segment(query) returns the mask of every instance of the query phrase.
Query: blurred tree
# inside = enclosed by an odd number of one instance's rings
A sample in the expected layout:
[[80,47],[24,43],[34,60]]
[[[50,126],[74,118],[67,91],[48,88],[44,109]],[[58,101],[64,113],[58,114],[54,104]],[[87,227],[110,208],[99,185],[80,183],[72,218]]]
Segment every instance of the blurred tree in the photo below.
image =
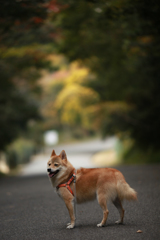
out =
[[50,12],[56,12],[58,8],[55,1],[35,0],[31,1],[25,0],[8,0],[4,1],[1,1],[0,14],[0,74],[1,78],[0,93],[0,140],[0,150],[4,149],[20,132],[25,130],[29,121],[40,119],[40,115],[38,111],[40,96],[41,98],[41,88],[37,81],[40,77],[40,70],[46,68],[50,70],[54,70],[47,58],[52,48],[54,36],[54,26],[50,24],[47,20],[49,16]]
[[73,67],[70,74],[68,78],[65,79],[65,83],[64,87],[61,92],[57,96],[55,105],[57,109],[58,109],[60,114],[60,118],[63,124],[65,124],[76,127],[80,126],[87,129],[93,129],[93,121],[92,123],[88,121],[87,115],[89,115],[88,111],[90,107],[94,105],[99,101],[99,97],[98,95],[93,89],[83,86],[83,83],[87,81],[90,77],[90,74],[87,68],[78,68],[78,66],[74,68]]
[[97,130],[94,125],[94,121],[93,114],[92,110],[95,104],[99,102],[99,97],[96,91],[88,87],[84,86],[84,82],[88,81],[89,79],[93,77],[88,69],[79,65],[78,63],[73,63],[68,65],[66,70],[64,70],[61,79],[56,78],[56,74],[52,78],[51,82],[47,87],[43,103],[41,109],[42,109],[42,113],[45,119],[46,119],[45,124],[47,128],[56,127],[56,129],[65,128],[70,128],[71,132],[75,131],[77,129],[85,134],[89,131],[93,131]]
[[[1,72],[1,78],[4,81],[1,81],[0,94],[0,115],[1,113],[0,122],[0,149],[3,150],[7,144],[11,142],[20,132],[20,130],[24,130],[29,119],[36,119],[40,118],[39,113],[38,115],[37,105],[33,99],[25,95],[27,94],[22,93],[19,91],[17,91],[16,87],[9,80],[7,74],[7,68],[3,68]],[[0,63],[0,68],[2,67]],[[9,76],[10,78],[10,73]]]
[[[103,113],[103,117],[99,123],[99,127],[104,135],[120,131],[124,131],[130,134],[141,147],[148,148],[148,147],[159,148],[160,144],[159,140],[160,130],[159,126],[160,120],[160,75],[159,71],[160,63],[160,20],[159,15],[160,9],[160,5],[158,1],[118,0],[119,1],[108,0],[107,2],[102,0],[98,1],[94,0],[64,1],[58,1],[62,4],[67,4],[67,7],[61,12],[52,18],[62,32],[62,37],[59,43],[59,51],[67,55],[71,61],[79,59],[89,66],[97,75],[97,79],[89,80],[89,86],[99,93],[101,105],[98,109]],[[109,108],[107,102],[110,101]]]
[[[159,71],[160,59],[160,20],[159,16],[160,4],[155,0],[151,1],[147,0],[138,1],[124,0],[99,0],[80,0],[76,1],[66,0],[6,0],[1,2],[0,15],[0,74],[1,78],[0,99],[1,129],[0,134],[0,149],[4,148],[27,124],[29,120],[39,119],[38,102],[41,98],[41,89],[37,81],[40,77],[41,69],[56,70],[49,62],[49,55],[57,50],[67,56],[70,61],[76,60],[81,61],[94,72],[94,78],[89,78],[88,72],[84,78],[80,72],[72,74],[64,80],[55,83],[52,89],[46,112],[46,117],[50,114],[50,119],[55,116],[49,125],[59,127],[63,123],[87,126],[96,130],[100,129],[104,136],[122,131],[129,133],[141,147],[148,147],[159,148],[160,143],[158,137],[160,133],[159,127],[160,117],[160,75]],[[71,122],[70,115],[74,116]]]

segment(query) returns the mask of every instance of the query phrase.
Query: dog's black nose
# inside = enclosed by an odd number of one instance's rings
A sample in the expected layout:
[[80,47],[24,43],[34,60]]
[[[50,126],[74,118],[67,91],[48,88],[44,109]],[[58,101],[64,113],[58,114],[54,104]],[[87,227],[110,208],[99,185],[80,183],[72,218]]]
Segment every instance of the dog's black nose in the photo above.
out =
[[47,171],[50,172],[51,172],[51,168],[48,168]]

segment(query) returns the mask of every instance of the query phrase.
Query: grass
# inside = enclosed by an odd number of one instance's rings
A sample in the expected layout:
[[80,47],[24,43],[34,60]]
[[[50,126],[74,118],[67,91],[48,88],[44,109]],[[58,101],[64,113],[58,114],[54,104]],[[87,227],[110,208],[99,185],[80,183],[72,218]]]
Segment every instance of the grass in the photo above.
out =
[[8,175],[0,171],[0,179],[6,176]]
[[135,144],[134,143],[130,138],[122,143],[123,147],[122,156],[121,154],[122,162],[122,163],[127,164],[145,164],[156,163],[160,163],[160,151],[156,151],[151,148],[146,149],[144,150],[140,148]]

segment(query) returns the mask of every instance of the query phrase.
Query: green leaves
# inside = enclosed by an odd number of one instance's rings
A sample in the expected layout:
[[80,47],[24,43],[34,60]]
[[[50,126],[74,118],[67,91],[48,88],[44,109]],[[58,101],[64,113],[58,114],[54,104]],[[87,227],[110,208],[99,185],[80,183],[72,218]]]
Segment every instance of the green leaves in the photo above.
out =
[[30,120],[36,120],[40,119],[40,113],[38,112],[39,102],[38,103],[41,93],[41,88],[37,81],[40,78],[42,69],[53,69],[48,59],[47,58],[50,47],[43,44],[49,42],[51,38],[50,35],[53,29],[48,23],[44,23],[46,18],[48,17],[47,6],[45,5],[48,1],[39,0],[37,1],[30,1],[6,0],[1,3],[0,14],[0,74],[1,78],[0,97],[0,115],[1,113],[0,124],[1,128],[0,135],[0,150],[4,149],[7,145],[23,131],[23,132],[27,129],[27,125]]

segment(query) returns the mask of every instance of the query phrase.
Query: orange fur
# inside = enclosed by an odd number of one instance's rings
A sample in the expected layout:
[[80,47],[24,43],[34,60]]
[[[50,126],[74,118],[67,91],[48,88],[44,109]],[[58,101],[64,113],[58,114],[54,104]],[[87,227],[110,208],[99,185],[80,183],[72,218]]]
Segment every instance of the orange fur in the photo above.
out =
[[[120,213],[120,220],[115,223],[123,223],[124,211],[121,201],[124,199],[129,200],[137,200],[137,194],[134,189],[129,186],[121,172],[115,169],[109,168],[97,168],[89,169],[81,168],[77,170],[76,177],[76,202],[80,203],[93,200],[97,197],[98,202],[103,210],[103,218],[100,224],[96,225],[101,228],[106,222],[108,214],[107,203],[108,200],[111,200]],[[59,184],[66,183],[75,171],[75,169],[72,165],[67,159],[66,154],[64,150],[59,154],[61,155],[56,155],[53,149],[50,160],[48,162],[48,171],[59,171],[50,179],[53,186],[54,187],[58,186]],[[75,220],[73,202],[74,198],[67,188],[62,187],[58,189],[58,193],[63,199],[68,209],[70,216],[72,222],[66,228],[73,228],[75,224]],[[73,181],[70,186],[74,193]]]

